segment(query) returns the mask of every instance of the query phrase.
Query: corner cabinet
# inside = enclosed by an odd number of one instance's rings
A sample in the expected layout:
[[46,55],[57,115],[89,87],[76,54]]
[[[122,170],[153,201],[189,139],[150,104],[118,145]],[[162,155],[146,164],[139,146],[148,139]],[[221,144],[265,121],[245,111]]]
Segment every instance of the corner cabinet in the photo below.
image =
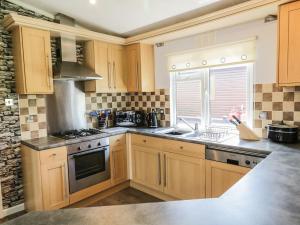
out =
[[127,68],[128,82],[127,84],[128,92],[151,92],[155,91],[155,83],[154,60],[154,50],[153,45],[143,44],[137,43],[139,44],[133,44],[126,47]]
[[278,47],[278,74],[277,80],[279,85],[284,86],[293,86],[300,85],[300,66],[299,62],[300,54],[300,4],[299,0],[294,2],[282,5],[279,8],[279,30],[278,36],[279,40]]
[[215,198],[219,197],[224,193],[232,186],[241,179],[244,175],[250,171],[250,169],[248,168],[243,167],[224,163],[207,160],[206,161],[206,197],[209,198]]
[[85,64],[94,70],[95,72],[104,78],[100,80],[90,81],[85,81],[85,91],[88,92],[106,93],[119,92],[127,92],[127,82],[125,66],[125,47],[120,45],[116,45],[98,41],[89,41],[85,43],[84,50]]
[[126,141],[126,135],[124,134],[120,134],[122,135],[112,136],[110,138],[110,159],[111,175],[111,179],[112,185],[116,185],[121,183],[127,180],[127,162]]
[[41,211],[59,209],[69,205],[69,188],[68,175],[67,152],[66,146],[42,151],[37,151],[26,146],[22,145],[21,149],[22,159],[22,165],[24,181],[25,206],[27,211]]
[[15,28],[12,32],[13,52],[15,67],[16,81],[16,89],[17,93],[22,94],[53,94],[53,83],[52,64],[51,55],[50,32],[42,30],[19,26]]

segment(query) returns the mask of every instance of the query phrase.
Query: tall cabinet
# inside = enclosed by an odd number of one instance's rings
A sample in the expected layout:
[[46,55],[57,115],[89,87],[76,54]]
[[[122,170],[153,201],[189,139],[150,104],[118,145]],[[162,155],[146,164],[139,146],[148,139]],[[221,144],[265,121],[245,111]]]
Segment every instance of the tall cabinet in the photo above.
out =
[[294,2],[282,5],[279,8],[279,30],[278,36],[279,40],[278,47],[278,84],[282,86],[293,86],[300,85],[300,66],[299,62],[300,54],[300,1],[296,1]]
[[51,55],[50,36],[50,32],[42,30],[19,26],[12,31],[13,52],[15,65],[16,77],[16,89],[17,93],[24,94],[53,94],[53,83],[52,64]]
[[94,81],[85,81],[85,91],[88,92],[106,93],[119,92],[127,92],[127,80],[125,66],[125,47],[120,45],[111,44],[103,42],[97,41],[89,41],[85,43],[84,53],[85,59],[85,63],[97,73],[103,77],[103,79]]

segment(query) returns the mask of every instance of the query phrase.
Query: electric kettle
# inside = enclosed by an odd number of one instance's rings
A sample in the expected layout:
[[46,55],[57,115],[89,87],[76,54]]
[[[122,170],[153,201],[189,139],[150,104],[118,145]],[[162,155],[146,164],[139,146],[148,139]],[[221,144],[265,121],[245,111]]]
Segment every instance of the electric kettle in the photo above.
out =
[[153,109],[152,112],[148,113],[147,118],[147,124],[149,128],[157,128],[158,126],[157,114]]

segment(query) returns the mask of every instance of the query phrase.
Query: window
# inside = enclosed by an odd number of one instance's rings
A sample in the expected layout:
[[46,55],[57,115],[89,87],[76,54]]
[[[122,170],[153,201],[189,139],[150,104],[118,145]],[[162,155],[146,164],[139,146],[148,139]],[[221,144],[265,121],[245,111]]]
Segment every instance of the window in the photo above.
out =
[[172,73],[172,124],[180,127],[184,125],[181,119],[184,119],[192,124],[197,122],[204,126],[231,126],[228,119],[232,114],[251,125],[252,99],[252,70],[253,66],[252,62],[247,64],[240,64],[221,67],[216,67],[193,70],[189,70]]

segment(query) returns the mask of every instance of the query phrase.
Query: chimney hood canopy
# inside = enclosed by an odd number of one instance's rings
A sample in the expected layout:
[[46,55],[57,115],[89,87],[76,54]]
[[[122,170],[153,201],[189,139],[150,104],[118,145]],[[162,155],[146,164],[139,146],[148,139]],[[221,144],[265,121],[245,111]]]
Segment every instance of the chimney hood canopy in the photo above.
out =
[[96,80],[103,79],[101,75],[96,74],[94,70],[93,70],[88,67],[82,65],[77,62],[62,61],[58,63],[57,64],[54,69],[54,80],[74,80],[79,81]]
[[[104,78],[95,72],[94,70],[88,67],[77,62],[76,51],[76,40],[75,36],[69,36],[64,35],[56,39],[58,45],[56,51],[57,57],[58,55],[58,60],[53,70],[54,72],[54,80],[74,80],[78,81],[97,80]],[[57,14],[55,17],[57,21],[58,21],[62,24],[73,26],[75,26],[75,20],[62,14]]]

